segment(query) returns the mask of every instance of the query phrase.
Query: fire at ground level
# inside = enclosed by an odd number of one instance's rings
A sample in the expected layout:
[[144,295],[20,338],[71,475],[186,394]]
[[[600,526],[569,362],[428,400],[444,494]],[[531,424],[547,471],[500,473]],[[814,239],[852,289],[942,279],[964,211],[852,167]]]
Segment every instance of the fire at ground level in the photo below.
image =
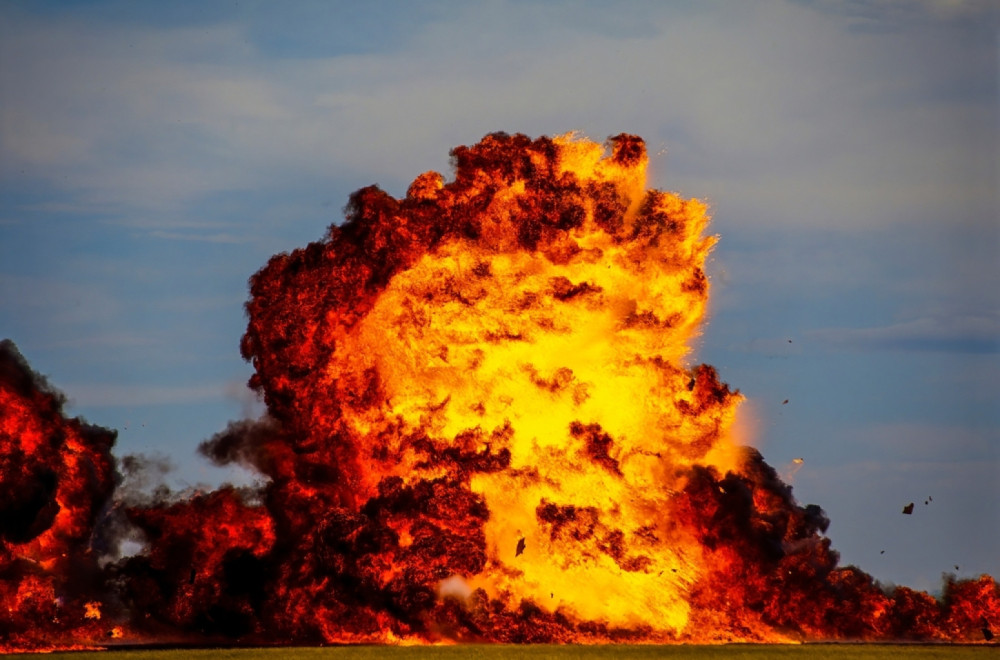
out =
[[[821,660],[880,660],[889,656],[904,660],[978,660],[994,656],[997,648],[980,645],[944,644],[916,644],[810,643],[791,645],[741,644],[719,645],[463,645],[441,646],[359,646],[252,648],[165,648],[156,646],[89,651],[57,652],[43,656],[52,660],[85,660],[89,658],[113,660],[183,660],[313,660],[487,660],[517,658],[528,660],[602,660],[606,659],[639,660],[679,659],[704,660],[810,659]],[[37,658],[36,654],[12,654],[3,657],[27,660]]]
[[[946,581],[940,599],[905,587],[885,588],[858,567],[840,565],[821,507],[799,504],[775,470],[752,448],[735,446],[730,430],[742,396],[722,381],[713,367],[686,360],[709,299],[705,262],[713,244],[704,203],[644,187],[648,158],[641,138],[618,134],[604,147],[586,140],[496,134],[452,151],[455,180],[430,171],[418,176],[402,200],[371,186],[351,195],[344,220],[307,248],[275,256],[252,278],[241,352],[256,370],[249,384],[267,404],[265,417],[233,423],[200,446],[209,461],[243,466],[262,476],[260,488],[179,494],[130,492],[128,475],[142,471],[141,459],[112,455],[116,432],[63,415],[64,397],[33,371],[11,342],[0,342],[0,649],[16,651],[174,640],[224,646],[356,643],[773,643],[823,640],[988,642],[1000,627],[1000,590],[992,577]],[[140,553],[122,556],[124,541],[140,544]]]

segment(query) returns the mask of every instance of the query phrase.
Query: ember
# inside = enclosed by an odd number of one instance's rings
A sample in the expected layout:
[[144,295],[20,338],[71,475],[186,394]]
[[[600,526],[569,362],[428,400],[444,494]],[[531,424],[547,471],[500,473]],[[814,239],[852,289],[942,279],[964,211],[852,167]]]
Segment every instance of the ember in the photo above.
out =
[[[625,133],[609,139],[609,151],[589,141],[496,133],[474,146],[453,149],[454,181],[430,171],[417,177],[402,200],[371,186],[351,195],[345,221],[302,250],[276,256],[253,277],[242,354],[255,365],[251,385],[268,404],[265,418],[233,424],[203,444],[202,453],[217,464],[239,463],[268,479],[259,492],[229,488],[161,502],[110,501],[116,481],[110,450],[115,433],[62,417],[60,397],[28,369],[11,344],[3,343],[0,424],[2,593],[9,612],[0,629],[0,645],[15,648],[176,639],[247,644],[470,641],[515,642],[877,640],[987,641],[1000,623],[1000,592],[993,578],[946,582],[942,601],[906,588],[886,590],[855,567],[839,567],[821,508],[801,505],[756,450],[734,445],[729,432],[740,398],[710,366],[685,362],[704,312],[710,285],[702,267],[713,243],[704,204],[644,187],[647,158],[643,140]],[[116,559],[110,541],[117,533],[144,540],[140,555]]]

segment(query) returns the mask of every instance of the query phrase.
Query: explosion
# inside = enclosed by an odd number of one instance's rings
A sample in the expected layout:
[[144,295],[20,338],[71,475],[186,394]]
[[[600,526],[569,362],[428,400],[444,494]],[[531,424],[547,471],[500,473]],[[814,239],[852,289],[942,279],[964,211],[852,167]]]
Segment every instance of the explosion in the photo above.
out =
[[63,397],[41,377],[33,373],[11,341],[0,341],[0,648],[71,648],[78,639],[86,642],[99,635],[100,627],[94,624],[96,608],[91,595],[105,592],[98,559],[103,541],[95,530],[116,486],[115,463],[110,451],[117,433],[62,416]]
[[[720,381],[713,367],[685,363],[708,299],[704,262],[713,245],[704,204],[646,187],[647,156],[642,139],[622,133],[606,146],[567,136],[550,139],[498,133],[453,151],[454,181],[430,171],[417,177],[402,200],[371,186],[351,195],[344,222],[304,249],[276,256],[250,280],[249,324],[240,349],[256,371],[250,383],[268,405],[263,419],[233,423],[200,448],[216,464],[240,463],[266,478],[256,491],[231,488],[151,502],[112,497],[115,481],[110,449],[115,435],[62,417],[58,397],[34,377],[9,345],[2,389],[0,486],[13,513],[0,531],[0,562],[11,625],[0,629],[0,644],[23,648],[68,639],[94,644],[101,625],[135,641],[162,639],[265,644],[367,642],[700,642],[850,639],[982,641],[1000,626],[1000,591],[992,578],[946,583],[943,600],[902,587],[886,590],[856,567],[839,567],[821,508],[801,505],[756,450],[734,444],[731,429],[741,396]],[[107,539],[124,532],[142,540],[142,552],[119,559]]]

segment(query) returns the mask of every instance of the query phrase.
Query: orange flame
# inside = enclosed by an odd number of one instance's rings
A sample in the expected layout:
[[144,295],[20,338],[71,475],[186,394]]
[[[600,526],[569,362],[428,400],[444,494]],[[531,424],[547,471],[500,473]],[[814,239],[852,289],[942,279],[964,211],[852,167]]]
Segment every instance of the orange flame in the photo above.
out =
[[[597,144],[567,136],[553,139],[495,134],[452,152],[457,176],[448,184],[434,171],[418,176],[402,201],[370,187],[352,195],[347,222],[305,250],[276,257],[251,280],[250,322],[242,350],[257,370],[251,384],[263,392],[273,419],[254,432],[252,443],[226,433],[205,449],[219,461],[240,460],[272,477],[271,496],[286,503],[322,500],[354,521],[335,525],[333,535],[384,534],[369,558],[380,567],[365,579],[406,615],[389,619],[394,634],[522,641],[559,639],[760,640],[848,636],[831,623],[810,622],[808,596],[797,602],[787,589],[833,600],[843,589],[818,506],[802,508],[758,454],[734,446],[729,433],[740,397],[718,381],[714,368],[683,363],[707,301],[708,282],[702,267],[715,239],[703,235],[708,220],[703,203],[645,188],[647,156],[641,139],[623,134],[609,139],[610,153]],[[882,592],[869,580],[848,597],[877,603]],[[294,476],[318,468],[332,478],[307,484]],[[876,624],[858,624],[857,635],[887,635]],[[338,639],[339,630],[317,623],[326,639]],[[875,603],[859,617],[879,617]],[[307,536],[309,523],[292,525]]]
[[94,597],[102,592],[99,564],[90,544],[94,541],[94,528],[114,489],[114,462],[110,452],[116,434],[61,415],[63,398],[29,368],[10,340],[0,341],[0,576],[0,649],[45,648],[53,642],[45,636],[50,629],[61,631],[60,638],[77,637],[89,639],[94,631]]
[[[471,586],[510,603],[530,600],[543,609],[618,627],[663,627],[680,632],[687,623],[686,587],[698,577],[700,558],[690,543],[667,530],[662,512],[683,481],[679,468],[700,460],[723,443],[737,398],[722,392],[707,371],[691,374],[678,364],[704,311],[708,285],[701,267],[714,240],[701,235],[707,220],[703,204],[645,189],[646,159],[638,141],[622,135],[609,159],[595,143],[555,139],[558,159],[529,154],[534,171],[547,172],[577,192],[559,211],[573,226],[540,239],[529,252],[519,244],[520,215],[540,202],[536,179],[516,177],[474,183],[463,195],[480,195],[489,186],[492,198],[482,215],[480,236],[445,239],[388,283],[364,318],[329,339],[339,347],[321,372],[323,385],[330,389],[378,373],[379,401],[373,406],[345,411],[341,418],[352,437],[393,438],[388,460],[367,463],[361,493],[371,497],[385,478],[400,477],[406,487],[446,475],[444,468],[404,439],[419,435],[439,452],[451,450],[509,455],[506,469],[473,473],[468,485],[492,514],[483,526],[488,564],[482,572],[464,576]],[[420,190],[420,201],[451,204],[447,190]],[[594,215],[611,202],[625,211],[610,224]],[[716,460],[733,457],[716,451]]]
[[[741,396],[721,382],[712,366],[688,364],[689,344],[704,314],[710,284],[702,267],[713,244],[704,203],[646,188],[647,155],[641,138],[623,134],[610,138],[607,148],[572,136],[532,139],[498,133],[453,151],[454,181],[430,171],[417,177],[402,200],[371,186],[352,194],[344,224],[331,226],[325,240],[274,258],[253,277],[242,353],[256,368],[250,384],[264,395],[269,414],[259,420],[234,423],[201,446],[215,463],[239,462],[267,478],[262,487],[108,504],[116,482],[110,450],[115,434],[62,416],[60,397],[29,370],[9,341],[0,345],[0,570],[8,579],[0,582],[0,649],[74,647],[122,637],[208,643],[426,642],[785,641],[820,639],[988,641],[1000,626],[1000,590],[993,578],[946,582],[943,600],[905,588],[885,590],[856,567],[839,568],[821,508],[798,505],[788,487],[755,450],[737,445],[745,430],[733,425]],[[143,542],[140,554],[118,559],[110,549],[121,536]]]

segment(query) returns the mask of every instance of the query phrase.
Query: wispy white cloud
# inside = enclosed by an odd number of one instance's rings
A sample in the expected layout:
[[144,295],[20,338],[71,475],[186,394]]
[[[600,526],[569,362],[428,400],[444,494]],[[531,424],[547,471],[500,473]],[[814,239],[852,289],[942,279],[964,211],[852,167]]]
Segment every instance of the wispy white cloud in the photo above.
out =
[[787,337],[759,337],[749,339],[744,343],[731,346],[732,350],[742,351],[759,354],[774,358],[787,358],[793,356],[801,355],[803,350],[800,342],[795,344],[794,340]]
[[[906,220],[914,209],[947,208],[961,201],[988,206],[994,178],[974,160],[993,153],[975,127],[993,126],[981,101],[939,95],[962,47],[963,32],[934,24],[912,27],[904,36],[848,35],[849,19],[834,20],[809,8],[779,2],[727,9],[725,18],[712,8],[684,12],[643,4],[643,20],[622,27],[615,8],[588,11],[589,24],[559,17],[562,5],[525,16],[502,2],[454,11],[413,27],[405,49],[282,61],[255,48],[248,26],[234,23],[188,28],[79,23],[79,19],[29,22],[2,47],[8,60],[28,62],[28,66],[6,71],[0,83],[8,100],[0,116],[7,169],[23,169],[92,204],[117,204],[163,212],[204,194],[256,188],[282,176],[353,173],[404,184],[429,165],[447,169],[445,150],[494,130],[554,133],[576,128],[602,135],[627,129],[668,145],[690,138],[701,154],[680,145],[658,164],[659,183],[672,188],[671,173],[705,157],[727,171],[725,178],[685,176],[685,189],[756,207],[761,221],[859,227]],[[927,59],[927,68],[903,62],[909,57]]]
[[18,206],[20,210],[28,212],[34,212],[60,214],[87,215],[93,214],[110,213],[114,211],[115,207],[107,203],[100,204],[81,200],[76,200],[72,201],[48,201],[25,203]]
[[984,23],[996,19],[1000,11],[995,3],[989,0],[797,0],[801,4],[816,8],[822,11],[851,17],[853,29],[869,30],[881,32],[899,30],[912,25],[921,25],[934,22],[965,23]]
[[163,216],[155,217],[128,215],[102,218],[102,222],[109,225],[141,230],[160,231],[195,229],[204,231],[214,229],[235,229],[236,223],[209,218],[184,216]]
[[124,348],[151,347],[162,343],[162,337],[156,337],[146,334],[140,334],[117,332],[107,332],[107,333],[78,336],[52,341],[46,344],[44,348],[55,349],[73,349],[86,350],[105,349],[120,350]]
[[179,314],[208,313],[224,309],[240,309],[247,298],[246,294],[241,293],[228,296],[183,295],[165,298],[159,302],[160,309],[168,313]]
[[32,316],[32,310],[44,309],[49,310],[48,316],[51,323],[75,327],[88,326],[118,314],[122,308],[122,302],[99,286],[89,283],[72,281],[55,277],[38,277],[0,273],[0,307],[10,314]]
[[1000,353],[1000,312],[978,314],[963,314],[927,316],[882,326],[855,328],[827,328],[812,330],[807,333],[808,338],[834,347],[860,351],[873,350],[934,351],[960,353]]
[[159,230],[155,230],[149,233],[151,237],[164,239],[182,241],[233,244],[240,244],[252,242],[260,240],[251,236],[243,236],[227,233],[215,233],[211,234],[195,233],[171,232]]
[[230,399],[229,386],[225,384],[207,384],[202,383],[174,386],[161,386],[141,385],[135,386],[101,383],[90,383],[76,382],[62,384],[61,388],[66,393],[71,406],[91,408],[187,404]]
[[910,470],[925,462],[965,464],[973,459],[1000,461],[1000,428],[912,422],[896,422],[892,423],[879,423],[851,430],[851,446],[859,449],[862,456],[892,457],[899,460],[901,465],[910,465]]

